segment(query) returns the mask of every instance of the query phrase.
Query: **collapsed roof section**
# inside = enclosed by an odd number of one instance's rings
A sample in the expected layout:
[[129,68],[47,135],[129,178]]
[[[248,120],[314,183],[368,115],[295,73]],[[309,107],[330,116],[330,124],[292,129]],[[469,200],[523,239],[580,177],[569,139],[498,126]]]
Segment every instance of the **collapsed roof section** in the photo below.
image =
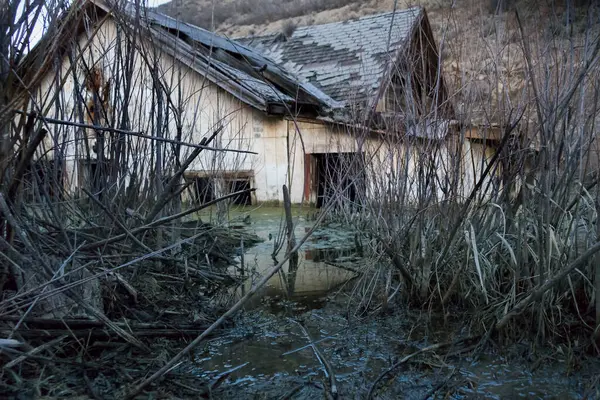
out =
[[341,102],[372,105],[372,101],[379,91],[391,67],[397,60],[400,53],[408,48],[411,36],[425,14],[421,7],[413,7],[408,9],[359,18],[355,20],[296,28],[291,35],[276,34],[258,37],[250,37],[238,39],[239,43],[244,43],[260,52],[303,80],[312,84],[336,100]]
[[153,36],[164,45],[162,49],[206,77],[217,85],[246,103],[262,111],[275,114],[284,114],[290,111],[296,113],[311,110],[319,114],[325,114],[334,109],[342,107],[341,103],[336,101],[311,84],[300,80],[282,68],[273,61],[254,50],[244,45],[222,37],[203,29],[152,11],[147,11],[145,17]]

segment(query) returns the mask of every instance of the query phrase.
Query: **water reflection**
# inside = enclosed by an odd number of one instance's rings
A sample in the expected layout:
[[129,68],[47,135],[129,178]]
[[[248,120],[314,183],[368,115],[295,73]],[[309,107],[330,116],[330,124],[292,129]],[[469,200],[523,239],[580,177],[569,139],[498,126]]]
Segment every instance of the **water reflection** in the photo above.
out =
[[[353,257],[356,253],[354,246],[354,233],[346,229],[342,229],[338,226],[324,226],[314,232],[313,236],[301,247],[296,259],[293,258],[284,265],[280,272],[271,278],[264,289],[258,294],[257,298],[266,296],[274,298],[284,298],[290,301],[316,304],[318,299],[324,297],[327,293],[353,278],[355,274],[347,270],[334,266],[339,260]],[[284,257],[285,245],[277,246],[277,241],[283,209],[278,208],[258,209],[250,213],[250,218],[246,218],[246,222],[251,221],[245,228],[263,238],[264,242],[245,250],[244,259],[245,275],[251,277],[245,280],[244,287],[239,290],[240,294],[246,291],[280,259]],[[312,225],[305,217],[295,216],[295,237],[299,240]],[[274,258],[273,252],[276,247],[284,247]],[[245,218],[242,212],[237,219]],[[253,304],[257,304],[260,299],[255,299]]]
[[[338,252],[334,249],[323,250],[319,249],[300,250],[296,262],[287,262],[282,268],[279,273],[269,280],[262,294],[270,296],[281,296],[291,300],[301,300],[306,297],[316,297],[323,296],[354,276],[352,272],[330,265],[338,259],[334,255]],[[245,255],[246,268],[261,276],[276,264],[269,253],[262,245],[248,250]],[[247,279],[244,288],[248,290],[256,279]],[[350,254],[349,249],[338,253],[343,255]]]

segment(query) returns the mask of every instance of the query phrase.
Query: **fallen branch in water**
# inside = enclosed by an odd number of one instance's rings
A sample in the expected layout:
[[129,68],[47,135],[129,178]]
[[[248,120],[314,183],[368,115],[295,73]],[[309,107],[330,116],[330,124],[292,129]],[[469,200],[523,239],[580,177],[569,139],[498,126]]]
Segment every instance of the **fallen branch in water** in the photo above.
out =
[[409,361],[413,358],[421,354],[441,349],[447,347],[456,345],[475,340],[480,338],[480,336],[473,336],[462,339],[456,341],[439,343],[425,347],[421,349],[402,358],[402,359],[395,363],[377,377],[373,383],[370,389],[368,394],[367,399],[372,399],[375,393],[378,383],[390,373],[403,364]]
[[335,336],[327,336],[303,346],[287,352],[283,353],[282,356],[285,356],[290,355],[295,353],[322,342],[331,339],[335,339]]
[[315,355],[323,367],[326,377],[328,377],[330,382],[330,389],[332,397],[335,399],[338,397],[337,382],[336,384],[335,372],[329,362],[310,335],[307,329],[299,322],[293,319],[288,319],[298,325],[309,342],[309,346],[312,348]]
[[208,389],[209,398],[212,398],[212,391],[214,390],[225,380],[234,372],[244,367],[250,363],[248,362],[242,364],[225,371],[218,375],[210,385]]

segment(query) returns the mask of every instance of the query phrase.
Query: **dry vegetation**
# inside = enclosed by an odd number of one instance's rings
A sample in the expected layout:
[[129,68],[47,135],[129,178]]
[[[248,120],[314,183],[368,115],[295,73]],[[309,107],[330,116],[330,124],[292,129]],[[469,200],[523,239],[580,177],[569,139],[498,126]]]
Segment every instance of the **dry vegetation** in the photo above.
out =
[[[241,240],[252,241],[219,226],[181,220],[207,204],[183,210],[181,177],[187,165],[218,135],[219,127],[208,133],[201,146],[195,146],[182,129],[168,130],[164,118],[183,119],[176,105],[181,85],[164,80],[151,56],[144,58],[145,77],[130,67],[131,48],[139,49],[135,32],[127,32],[115,64],[122,74],[110,92],[91,64],[80,63],[68,73],[87,96],[77,99],[78,109],[70,115],[58,98],[38,105],[23,84],[30,88],[40,84],[40,72],[54,61],[55,51],[43,52],[27,75],[18,69],[31,28],[3,3],[0,15],[7,20],[0,32],[0,229],[1,276],[0,325],[2,340],[2,385],[5,392],[68,397],[88,390],[95,397],[104,383],[104,375],[88,376],[90,370],[111,371],[114,388],[128,384],[134,395],[165,374],[244,304],[250,293],[222,315],[213,298],[238,277],[226,271],[234,263],[229,255]],[[600,211],[600,195],[596,139],[600,96],[598,9],[560,5],[534,7],[523,1],[512,3],[496,15],[496,2],[457,2],[453,8],[432,0],[425,3],[441,50],[440,60],[451,86],[450,99],[462,120],[499,125],[502,137],[488,159],[474,160],[481,165],[468,198],[461,198],[463,178],[457,169],[445,171],[445,182],[438,182],[440,148],[436,142],[406,137],[403,130],[391,125],[384,139],[395,180],[382,179],[390,165],[374,165],[369,181],[377,203],[366,199],[357,207],[340,207],[335,216],[361,229],[367,262],[350,300],[357,314],[386,311],[395,301],[466,319],[471,334],[484,343],[492,336],[514,340],[565,341],[573,349],[596,354],[600,323],[600,267],[597,218]],[[390,2],[355,3],[348,1],[253,2],[246,0],[214,3],[212,15],[208,3],[184,3],[174,15],[186,15],[194,22],[233,34],[259,33],[281,28],[283,20],[318,23],[392,8]],[[74,193],[62,179],[54,162],[65,137],[65,127],[75,120],[79,125],[84,159],[98,158],[101,166],[93,171],[94,186]],[[127,105],[138,95],[133,88],[137,79],[145,79],[153,93],[145,129],[153,135],[137,141]],[[146,340],[158,336],[193,337],[217,320],[174,358],[169,343]],[[290,233],[286,255],[260,282],[274,275],[310,234],[296,242]],[[49,38],[44,48],[58,50],[62,24],[54,19],[57,34]],[[361,147],[369,133],[367,129],[347,128]],[[33,3],[25,10],[33,19],[40,5]],[[459,165],[464,154],[459,150],[448,165]],[[344,205],[346,178],[337,193]],[[408,174],[409,162],[421,167],[416,174]],[[464,129],[456,141],[457,150],[465,143]],[[430,120],[439,118],[436,109],[428,109]],[[370,124],[369,115],[356,115],[356,119]],[[407,87],[405,105],[415,99]],[[322,212],[319,223],[333,207],[333,203]],[[56,74],[57,87],[67,77]],[[54,118],[39,117],[52,109]],[[210,396],[208,387],[195,393]],[[404,157],[408,145],[414,158]],[[90,137],[100,141],[94,149]],[[82,315],[90,320],[71,320]]]
[[[476,316],[468,319],[471,332],[485,332],[518,341],[533,339],[542,344],[551,341],[578,343],[578,350],[598,352],[600,271],[596,254],[599,249],[597,217],[599,209],[597,133],[600,35],[597,7],[540,7],[520,2],[514,11],[493,16],[479,8],[450,10],[437,22],[436,31],[442,50],[440,57],[451,86],[451,99],[461,121],[500,126],[500,142],[484,142],[488,156],[468,161],[476,165],[475,184],[461,199],[465,176],[452,166],[463,165],[468,154],[457,151],[449,161],[441,159],[444,144],[408,137],[405,129],[389,126],[386,131],[395,133],[384,138],[390,153],[383,161],[370,158],[364,130],[349,130],[366,156],[375,172],[367,178],[378,202],[365,201],[361,212],[341,213],[341,218],[361,229],[373,260],[357,287],[354,298],[357,312],[380,311],[397,299],[435,312],[442,311],[445,319],[462,318],[467,310]],[[406,87],[405,116],[415,113],[411,87]],[[465,149],[465,127],[458,134],[458,149]],[[430,120],[439,118],[435,108],[424,111]],[[343,203],[346,182],[340,182],[339,199]]]
[[[129,23],[121,25],[121,40],[102,42],[108,48],[95,47],[100,54],[112,54],[109,80],[100,66],[106,61],[93,52],[79,49],[74,45],[72,32],[81,29],[79,8],[57,3],[47,6],[57,14],[48,16],[50,34],[31,52],[26,52],[33,25],[45,4],[27,4],[20,15],[15,1],[0,5],[3,20],[0,35],[0,222],[0,357],[3,367],[0,373],[1,396],[52,397],[70,398],[85,393],[95,397],[122,397],[132,380],[143,379],[147,369],[164,364],[179,343],[209,326],[230,300],[227,290],[240,281],[229,268],[237,265],[233,258],[242,241],[250,246],[259,238],[219,225],[206,223],[193,216],[198,211],[252,190],[233,192],[200,205],[184,205],[181,193],[188,188],[181,176],[192,161],[205,152],[223,151],[216,138],[227,125],[226,121],[211,129],[198,145],[182,127],[185,119],[176,103],[185,101],[180,82],[156,73],[162,66],[142,44],[136,29],[144,30],[117,7],[114,14]],[[148,92],[140,93],[140,80],[148,83]],[[63,61],[69,68],[51,68]],[[133,125],[149,134],[130,130]],[[176,129],[168,121],[178,120]]]

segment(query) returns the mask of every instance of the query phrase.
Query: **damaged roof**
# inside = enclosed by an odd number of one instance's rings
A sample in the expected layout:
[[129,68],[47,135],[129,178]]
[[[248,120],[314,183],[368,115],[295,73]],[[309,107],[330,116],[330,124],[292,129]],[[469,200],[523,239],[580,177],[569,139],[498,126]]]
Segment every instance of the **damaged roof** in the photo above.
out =
[[254,48],[292,73],[297,75],[302,81],[310,83],[337,101],[356,103],[370,99],[377,93],[390,66],[390,62],[395,60],[400,52],[408,46],[412,32],[423,16],[423,9],[418,6],[404,10],[363,17],[355,20],[296,28],[289,37],[279,34],[257,37],[242,38],[237,41]]
[[[232,40],[149,9],[145,10],[142,18],[160,48],[245,103],[264,112],[282,114],[290,112],[298,114],[299,110],[325,118],[334,117],[340,121],[346,121],[345,106],[373,99],[381,88],[392,63],[396,62],[402,51],[408,48],[412,34],[424,16],[424,10],[420,7],[413,7],[408,9],[364,17],[349,21],[297,28],[288,38],[281,34]],[[94,6],[110,14],[115,10],[103,0],[86,0],[72,4],[77,9]],[[74,24],[81,24],[79,13],[68,13]],[[135,17],[134,13],[126,7],[126,14]],[[43,52],[43,46],[37,46],[37,52]]]
[[147,11],[146,18],[155,35],[165,46],[165,50],[200,73],[205,75],[215,83],[242,100],[264,111],[269,111],[269,104],[309,104],[326,110],[338,108],[342,105],[308,82],[304,82],[255,50],[237,42],[224,38],[206,30],[153,11]]

